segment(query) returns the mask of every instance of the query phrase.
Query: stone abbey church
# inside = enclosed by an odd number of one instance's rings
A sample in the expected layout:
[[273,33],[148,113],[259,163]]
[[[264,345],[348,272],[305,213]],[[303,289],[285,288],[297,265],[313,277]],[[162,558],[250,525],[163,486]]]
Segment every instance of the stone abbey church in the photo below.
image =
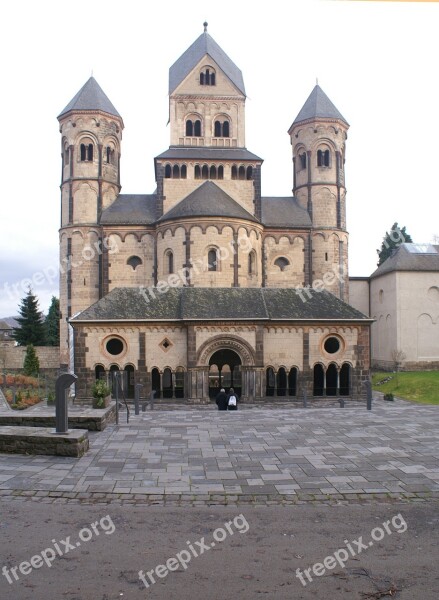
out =
[[364,396],[364,381],[369,377],[369,337],[371,320],[349,305],[348,238],[346,227],[345,157],[348,123],[317,84],[287,131],[291,141],[293,196],[267,197],[261,195],[262,160],[245,147],[245,90],[242,72],[210,36],[206,29],[169,69],[170,147],[155,157],[156,190],[150,194],[121,194],[122,117],[92,76],[58,116],[62,141],[62,162],[60,252],[61,265],[66,265],[60,282],[61,322],[61,364],[78,374],[77,398],[88,399],[93,382],[121,370],[126,395],[133,396],[135,382],[143,385],[142,396],[155,389],[156,397],[184,399],[190,402],[207,402],[223,387],[233,386],[244,401],[259,400],[270,396],[296,400],[306,391],[309,397],[340,395]]

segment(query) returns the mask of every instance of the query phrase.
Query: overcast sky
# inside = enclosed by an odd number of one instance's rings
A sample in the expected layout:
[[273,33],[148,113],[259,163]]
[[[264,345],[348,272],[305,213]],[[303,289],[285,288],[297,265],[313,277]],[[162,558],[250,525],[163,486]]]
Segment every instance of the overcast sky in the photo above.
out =
[[[27,279],[44,270],[50,274],[57,266],[60,207],[60,136],[56,117],[92,74],[124,119],[125,128],[122,141],[121,180],[124,193],[152,193],[155,188],[153,158],[169,146],[168,107],[168,69],[203,31],[203,20],[209,21],[208,32],[243,72],[246,89],[246,148],[263,158],[262,195],[290,195],[293,181],[288,130],[317,81],[351,126],[348,134],[346,164],[347,219],[350,236],[350,276],[369,275],[376,266],[376,250],[394,221],[405,226],[415,242],[429,242],[439,231],[437,187],[439,123],[438,47],[439,3],[308,0],[234,1],[209,2],[192,0],[157,3],[138,0],[21,1],[4,3],[1,12],[2,93],[0,99],[2,117],[0,226],[0,317],[15,315]],[[58,295],[57,282],[38,275],[34,289],[45,312],[52,294]]]

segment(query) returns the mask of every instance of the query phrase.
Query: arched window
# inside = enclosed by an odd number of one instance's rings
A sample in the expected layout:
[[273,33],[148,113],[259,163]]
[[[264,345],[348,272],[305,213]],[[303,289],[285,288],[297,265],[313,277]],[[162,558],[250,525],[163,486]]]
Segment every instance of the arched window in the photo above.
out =
[[200,120],[196,120],[194,124],[194,136],[199,137],[201,136],[201,122]]
[[317,364],[314,366],[313,381],[313,396],[322,396],[324,392],[324,372],[322,364]]
[[229,137],[230,133],[230,128],[229,121],[227,120],[222,121],[216,120],[214,123],[214,137]]
[[187,169],[186,165],[182,165],[181,168],[180,175],[182,179],[186,179],[187,177]]
[[80,147],[80,159],[82,162],[89,161],[93,161],[93,144],[89,143],[91,144],[81,144]]
[[215,164],[210,167],[210,179],[216,179],[217,177],[217,172]]
[[165,178],[171,178],[172,174],[172,171],[170,163],[165,166]]
[[330,165],[330,151],[328,150],[323,150],[319,149],[317,153],[317,166],[322,167],[329,167]]
[[186,122],[186,136],[193,136],[193,124],[192,120],[188,119]]
[[349,363],[343,363],[341,368],[340,373],[339,391],[340,395],[350,395],[350,388],[351,368]]
[[165,252],[165,266],[166,274],[170,274],[174,273],[174,260],[173,253],[170,249]]
[[266,370],[266,396],[274,396],[276,381],[275,374],[273,368],[269,367]]
[[109,164],[112,162],[112,152],[110,147],[108,145],[106,148],[106,163]]
[[326,396],[336,396],[337,392],[338,372],[335,364],[331,363],[327,368],[326,373]]
[[218,269],[217,250],[215,249],[210,249],[208,252],[208,271],[217,271]]
[[218,178],[219,180],[223,180],[224,176],[224,169],[222,165],[221,164],[218,168]]
[[285,396],[287,391],[287,375],[285,369],[286,368],[280,367],[277,373],[277,396]]
[[280,271],[284,271],[285,269],[290,263],[287,258],[283,257],[278,257],[274,262],[274,263],[278,268],[279,266]]
[[299,159],[300,167],[301,169],[305,169],[307,165],[307,157],[305,152],[304,152],[300,154],[299,155]]
[[195,165],[194,171],[194,175],[195,179],[200,179],[201,177],[201,170],[199,165]]
[[172,176],[175,180],[176,179],[180,178],[180,170],[179,165],[174,165],[173,168],[172,172]]
[[213,67],[204,67],[202,71],[200,73],[200,85],[212,86],[216,85],[216,81],[215,72],[212,68]]
[[297,368],[294,367],[290,369],[288,376],[288,392],[289,396],[296,396],[297,390]]
[[253,176],[253,168],[252,166],[248,166],[246,172],[246,179],[248,180],[252,180]]
[[255,275],[256,273],[256,254],[254,250],[253,250],[249,253],[248,258],[248,274],[251,275]]
[[104,366],[100,364],[97,364],[95,367],[95,379],[98,380],[105,380],[106,378],[106,374]]
[[232,180],[236,180],[238,177],[238,173],[237,166],[235,165],[233,165],[231,171],[231,176]]
[[203,165],[202,170],[202,179],[208,179],[209,177],[209,170],[207,165]]
[[239,169],[239,180],[245,180],[246,176],[246,171],[244,166],[240,166]]
[[70,154],[68,145],[66,143],[64,150],[64,164],[67,165],[69,164],[70,160]]
[[131,256],[127,261],[127,265],[131,266],[133,270],[136,270],[137,267],[142,264],[142,260],[137,256]]

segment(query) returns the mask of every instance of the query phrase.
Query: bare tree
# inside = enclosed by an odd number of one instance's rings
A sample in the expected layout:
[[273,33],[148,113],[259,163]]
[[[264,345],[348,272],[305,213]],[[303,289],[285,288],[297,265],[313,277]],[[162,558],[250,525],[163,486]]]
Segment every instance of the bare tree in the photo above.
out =
[[398,349],[394,349],[391,354],[394,365],[396,376],[396,384],[398,388],[399,386],[399,379],[398,374],[400,369],[403,362],[406,358],[406,355],[402,350]]

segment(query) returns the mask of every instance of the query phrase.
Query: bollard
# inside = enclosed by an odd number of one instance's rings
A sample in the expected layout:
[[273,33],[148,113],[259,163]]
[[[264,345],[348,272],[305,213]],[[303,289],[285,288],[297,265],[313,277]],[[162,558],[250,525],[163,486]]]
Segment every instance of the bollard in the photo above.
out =
[[66,396],[67,389],[78,380],[76,374],[66,373],[57,378],[55,386],[55,396],[56,400],[55,409],[55,418],[56,428],[55,433],[60,434],[64,434],[68,433],[68,400]]
[[135,410],[135,415],[139,415],[140,411],[139,403],[140,399],[140,391],[143,386],[143,384],[138,384],[135,384],[135,396],[134,400]]
[[306,408],[307,408],[307,393],[305,388],[303,391],[303,407]]
[[365,382],[366,389],[367,405],[367,410],[372,410],[372,385],[370,380],[369,380]]
[[339,397],[338,401],[340,405],[340,408],[344,408],[345,406],[345,400],[340,398]]
[[156,394],[155,390],[152,390],[150,394],[150,410],[153,410],[154,408],[154,404],[155,392]]

